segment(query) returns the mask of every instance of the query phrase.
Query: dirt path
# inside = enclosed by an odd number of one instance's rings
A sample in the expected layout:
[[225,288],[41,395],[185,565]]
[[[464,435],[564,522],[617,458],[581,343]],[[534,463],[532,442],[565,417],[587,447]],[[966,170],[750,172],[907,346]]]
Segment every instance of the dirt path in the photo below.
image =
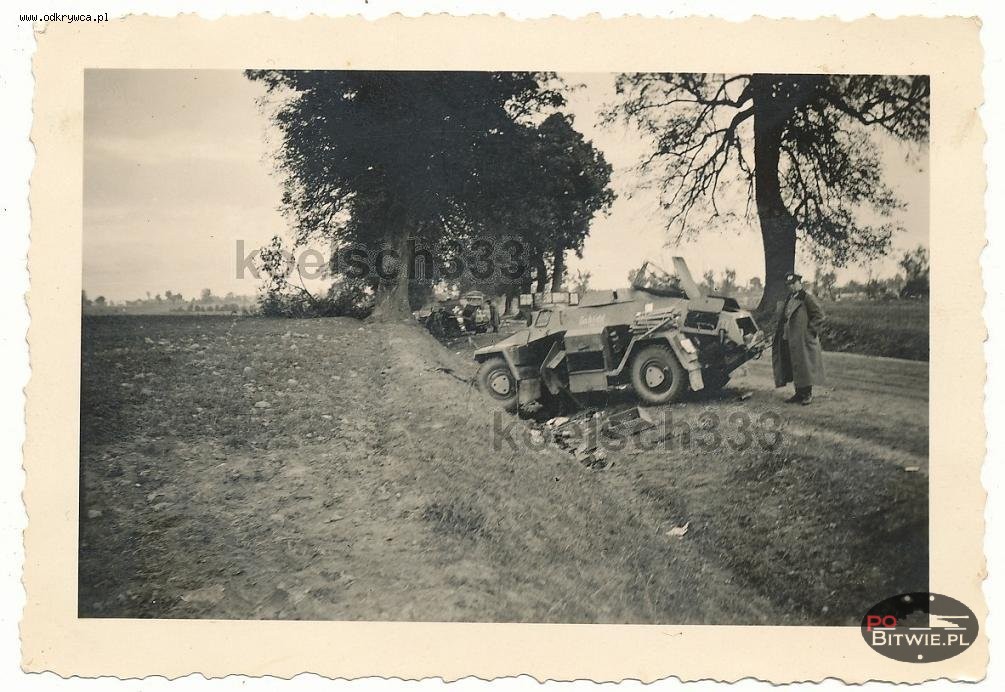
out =
[[[494,413],[466,383],[473,366],[410,325],[368,326],[349,320],[290,321],[164,318],[95,318],[84,323],[80,607],[83,616],[595,622],[848,623],[885,595],[925,587],[927,414],[923,365],[842,355],[827,361],[843,383],[806,409],[781,405],[779,393],[766,387],[765,363],[754,364],[720,400],[690,403],[680,411],[785,415],[784,444],[774,450],[628,449],[611,453],[612,465],[601,471],[586,469],[557,448],[511,449],[500,430],[525,431],[523,423]],[[735,393],[749,387],[755,394],[740,404]],[[687,523],[683,538],[667,533]]]
[[[702,413],[714,413],[721,422],[724,452],[698,449],[642,452],[611,472],[635,483],[642,494],[659,498],[671,518],[680,523],[690,521],[688,536],[700,546],[705,555],[736,575],[738,582],[764,595],[784,611],[783,622],[854,623],[862,609],[886,596],[927,587],[927,364],[828,352],[831,386],[817,389],[814,406],[805,407],[782,403],[792,390],[774,390],[769,359],[751,363],[720,397],[701,406]],[[753,422],[753,429],[774,414],[782,415],[780,447],[768,451],[756,442],[740,452],[729,447],[729,439],[740,439],[738,423],[729,424],[731,414]],[[689,410],[700,407],[689,403],[680,418],[686,422],[702,416]],[[737,395],[746,392],[751,396],[741,401]]]

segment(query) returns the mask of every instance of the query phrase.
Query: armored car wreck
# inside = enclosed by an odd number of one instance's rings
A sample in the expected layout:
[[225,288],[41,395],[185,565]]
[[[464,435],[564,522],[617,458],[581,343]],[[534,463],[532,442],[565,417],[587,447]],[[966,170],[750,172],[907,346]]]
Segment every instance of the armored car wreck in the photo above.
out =
[[529,327],[495,344],[478,349],[474,357],[481,364],[476,378],[479,388],[506,409],[514,412],[522,405],[567,393],[573,395],[630,386],[644,404],[659,405],[677,401],[691,391],[723,388],[734,370],[762,353],[767,341],[749,312],[741,308],[734,298],[704,294],[694,281],[683,258],[674,257],[672,274],[647,261],[634,275],[630,288],[588,291],[578,299],[547,301],[521,295],[521,304],[531,304]]

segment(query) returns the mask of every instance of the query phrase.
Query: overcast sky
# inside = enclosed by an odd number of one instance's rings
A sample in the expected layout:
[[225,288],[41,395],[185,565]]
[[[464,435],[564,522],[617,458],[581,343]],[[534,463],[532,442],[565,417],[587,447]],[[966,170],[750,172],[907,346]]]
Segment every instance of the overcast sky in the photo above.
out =
[[[88,70],[85,79],[83,254],[83,285],[89,296],[120,300],[173,291],[193,298],[205,287],[217,294],[254,294],[260,282],[253,275],[237,276],[237,247],[242,243],[246,254],[288,229],[277,209],[281,189],[269,162],[268,122],[255,103],[263,88],[232,70]],[[586,85],[572,93],[567,110],[575,117],[575,126],[603,152],[615,169],[612,184],[619,196],[608,216],[595,220],[581,261],[573,258],[569,266],[592,272],[594,288],[622,286],[629,270],[648,257],[668,265],[671,255],[685,256],[695,277],[707,269],[735,268],[740,282],[763,273],[761,241],[755,220],[738,223],[732,233],[708,233],[675,248],[665,247],[670,237],[654,191],[639,189],[634,166],[647,147],[636,132],[623,126],[600,128],[597,111],[613,98],[614,74],[564,75],[568,82]],[[899,221],[908,229],[893,241],[896,251],[928,243],[928,183],[927,146],[908,159],[909,148],[881,139],[886,178],[907,206]],[[878,277],[894,274],[896,252],[871,268]],[[839,272],[839,280],[866,277],[866,268],[853,267]],[[812,266],[800,263],[796,268],[812,275]]]

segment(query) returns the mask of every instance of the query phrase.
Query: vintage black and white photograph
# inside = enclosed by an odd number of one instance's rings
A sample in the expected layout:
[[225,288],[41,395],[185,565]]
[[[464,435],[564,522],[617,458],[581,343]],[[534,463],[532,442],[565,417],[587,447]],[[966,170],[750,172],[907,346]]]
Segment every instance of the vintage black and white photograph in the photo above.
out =
[[78,598],[79,618],[858,626],[868,608],[896,594],[929,591],[929,193],[930,79],[926,74],[833,74],[437,71],[256,69],[87,69],[84,79]]

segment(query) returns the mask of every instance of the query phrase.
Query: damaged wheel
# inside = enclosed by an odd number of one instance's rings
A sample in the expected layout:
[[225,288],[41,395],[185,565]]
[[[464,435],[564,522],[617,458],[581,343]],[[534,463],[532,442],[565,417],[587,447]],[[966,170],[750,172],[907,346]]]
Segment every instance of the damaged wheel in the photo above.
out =
[[515,412],[518,407],[518,401],[517,382],[505,360],[499,356],[486,360],[480,367],[476,376],[476,382],[479,389],[491,398],[501,404],[506,411]]
[[655,344],[642,348],[633,359],[631,370],[631,378],[633,389],[641,400],[650,405],[660,405],[674,401],[685,393],[687,385],[686,373],[669,347],[663,345]]

